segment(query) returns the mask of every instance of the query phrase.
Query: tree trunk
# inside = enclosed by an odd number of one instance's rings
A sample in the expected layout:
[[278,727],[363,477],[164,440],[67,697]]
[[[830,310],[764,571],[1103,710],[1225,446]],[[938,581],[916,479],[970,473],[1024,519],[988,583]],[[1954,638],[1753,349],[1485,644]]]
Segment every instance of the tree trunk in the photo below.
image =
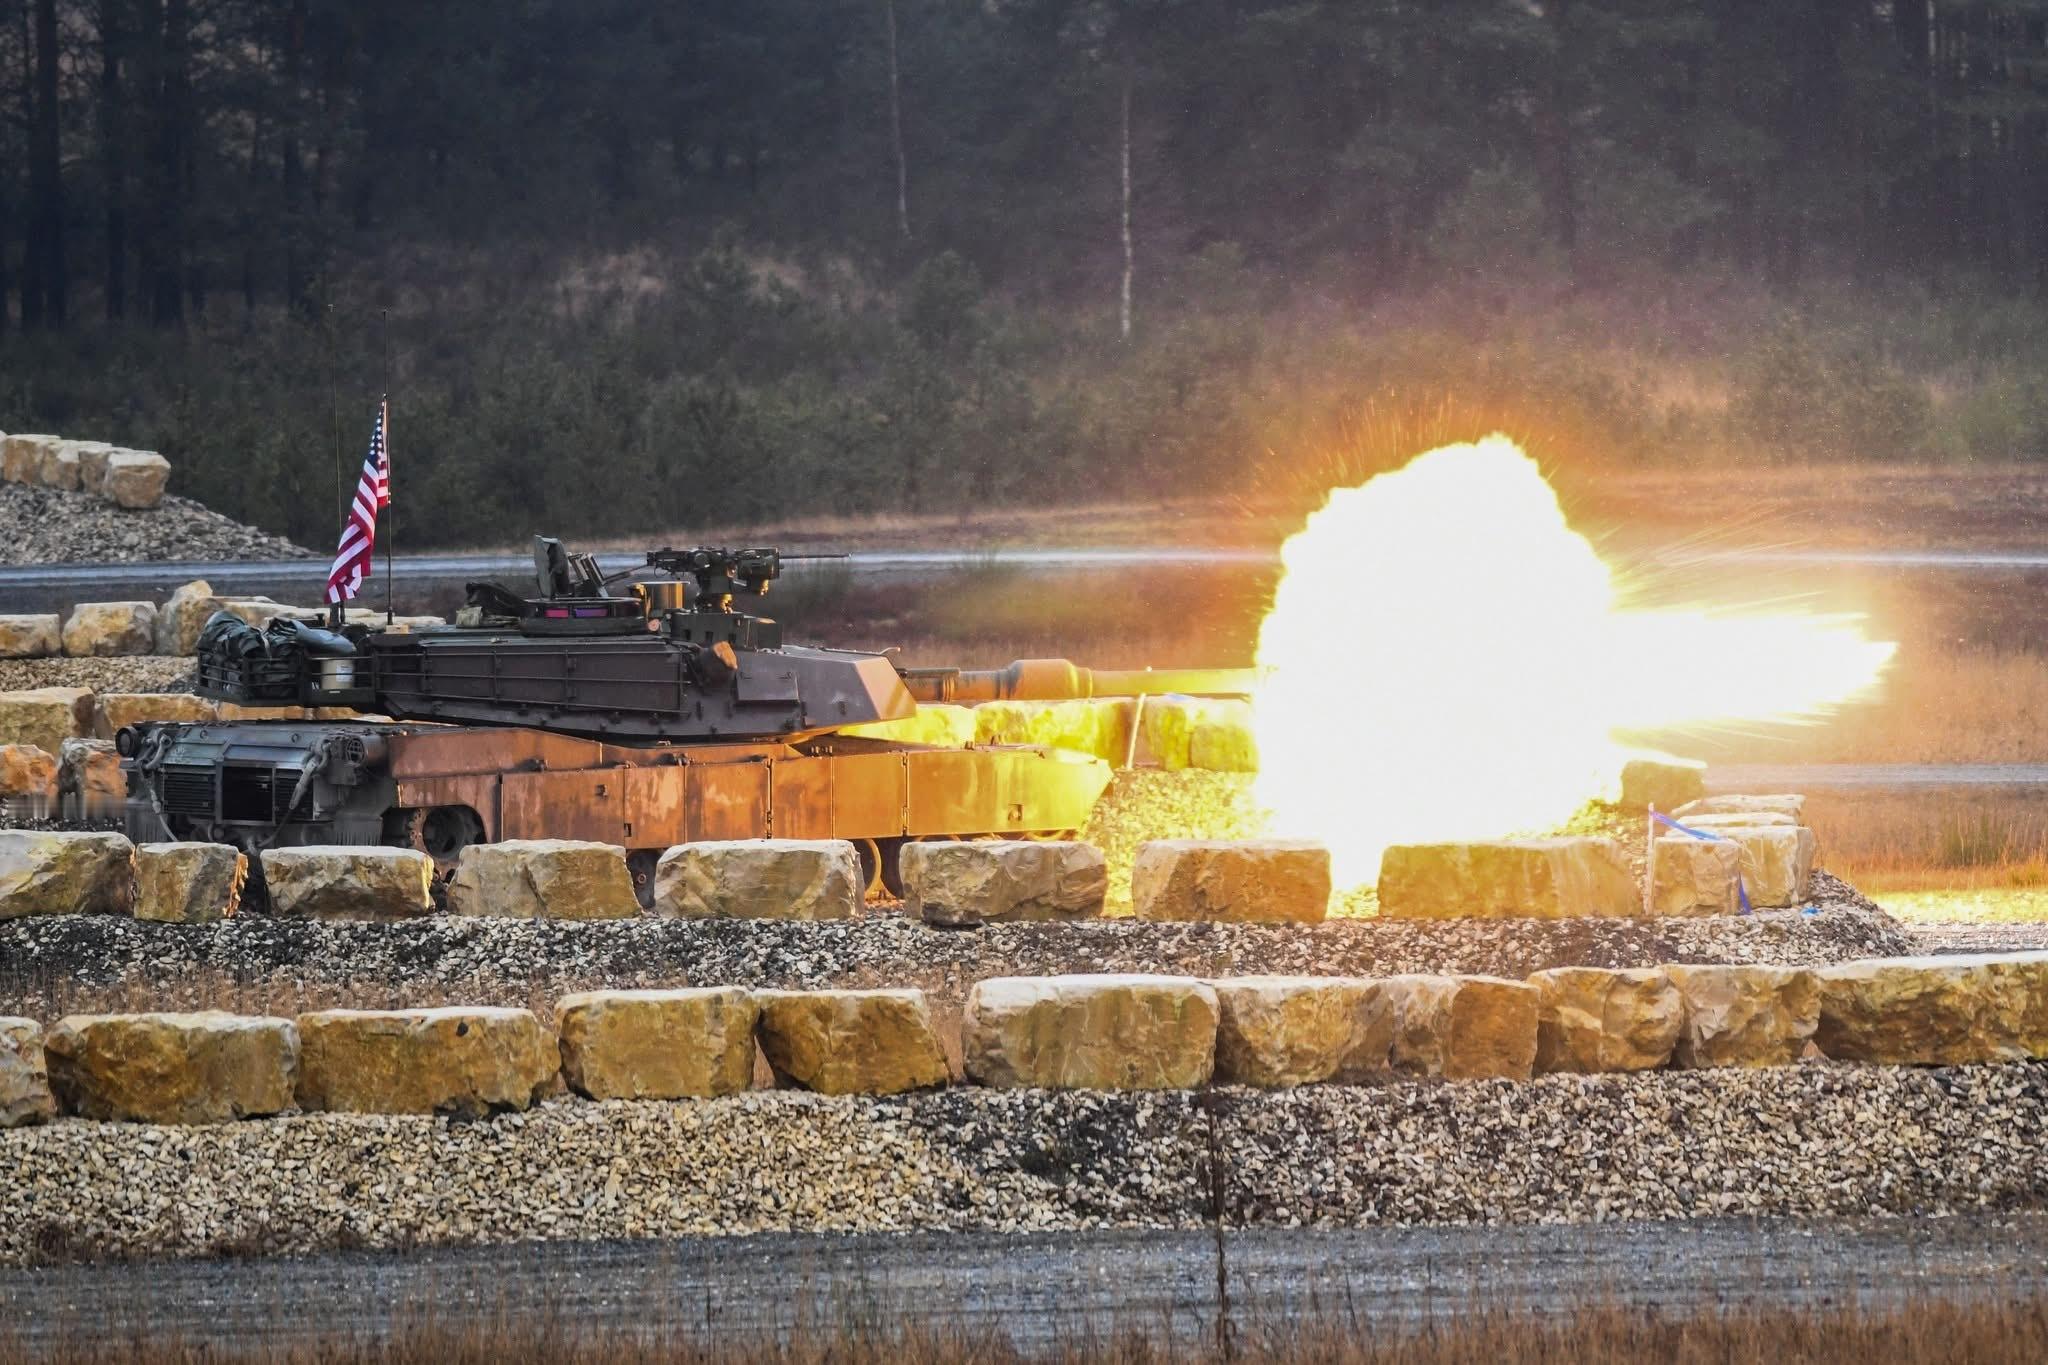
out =
[[899,234],[907,242],[912,236],[907,197],[908,173],[901,113],[900,77],[895,0],[884,0],[886,27],[889,89],[889,110],[896,177],[896,205]]
[[105,179],[105,260],[104,273],[105,315],[109,321],[118,321],[126,315],[128,181],[126,165],[126,143],[129,123],[122,67],[127,60],[127,0],[100,0],[99,13],[101,61],[100,126],[103,174]]
[[67,294],[58,99],[59,51],[55,0],[34,0],[34,80],[30,132],[30,202],[23,277],[23,325],[61,327],[65,321]]
[[252,120],[248,153],[248,171],[244,204],[238,215],[237,229],[242,239],[241,284],[245,325],[253,318],[258,302],[258,254],[257,205],[260,201],[262,174],[262,121]]
[[141,0],[144,29],[153,48],[151,89],[153,120],[143,178],[149,225],[140,253],[144,288],[148,291],[152,321],[159,326],[181,326],[185,316],[186,258],[186,195],[191,92],[188,54],[190,17],[189,0]]
[[284,56],[286,100],[280,147],[282,200],[285,220],[284,275],[286,306],[293,316],[306,317],[311,315],[310,274],[308,269],[305,223],[305,178],[299,139],[305,106],[302,83],[307,31],[307,0],[292,0],[287,19]]
[[1120,230],[1122,254],[1119,325],[1120,337],[1127,342],[1132,334],[1133,316],[1134,246],[1132,228],[1132,177],[1131,132],[1132,78],[1130,69],[1126,66],[1121,87],[1121,125],[1120,148],[1121,183],[1121,213]]

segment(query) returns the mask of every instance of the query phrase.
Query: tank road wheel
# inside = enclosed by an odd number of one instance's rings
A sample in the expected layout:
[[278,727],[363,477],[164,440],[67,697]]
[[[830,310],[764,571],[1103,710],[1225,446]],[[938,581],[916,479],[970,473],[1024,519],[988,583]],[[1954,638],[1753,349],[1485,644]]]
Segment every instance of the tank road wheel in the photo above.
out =
[[444,806],[426,809],[414,822],[414,844],[432,859],[443,876],[451,875],[464,848],[482,841],[484,830],[480,816],[468,806]]
[[882,867],[883,857],[879,841],[871,838],[852,839],[859,857],[862,874],[864,899],[871,900],[880,898],[884,892]]
[[637,849],[626,852],[626,864],[636,897],[643,909],[653,909],[655,875],[663,849]]
[[907,840],[900,838],[889,838],[876,841],[879,863],[877,876],[882,892],[889,896],[900,900],[904,894],[901,870],[900,851]]

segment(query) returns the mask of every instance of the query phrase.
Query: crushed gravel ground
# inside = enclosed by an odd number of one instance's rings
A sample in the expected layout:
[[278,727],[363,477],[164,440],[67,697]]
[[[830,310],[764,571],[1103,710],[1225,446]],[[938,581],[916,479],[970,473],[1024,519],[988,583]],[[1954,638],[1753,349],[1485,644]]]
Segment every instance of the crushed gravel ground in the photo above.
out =
[[0,923],[0,1010],[44,1018],[85,1010],[212,1007],[285,1011],[338,1004],[507,1003],[547,1008],[563,992],[607,987],[729,984],[784,988],[886,985],[923,986],[939,1005],[957,1004],[973,982],[990,976],[1082,972],[1158,972],[1204,976],[1286,973],[1380,975],[1421,971],[1484,973],[1516,978],[1560,965],[1633,966],[1678,961],[1817,963],[1901,954],[1912,942],[1881,913],[1834,911],[1695,920],[1593,920],[1333,921],[1322,925],[1172,924],[1124,920],[996,925],[977,930],[939,930],[890,914],[836,922],[639,919],[603,922],[526,921],[442,916],[405,923],[343,923],[242,916],[212,925],[167,925],[111,916],[35,917]]
[[196,680],[192,658],[165,656],[126,656],[101,658],[57,658],[0,660],[0,691],[56,686],[79,687],[106,693],[189,692]]
[[2048,1064],[1923,1070],[1812,1063],[1790,1068],[1309,1089],[1142,1094],[957,1089],[883,1100],[768,1091],[706,1102],[564,1102],[471,1124],[424,1117],[312,1115],[192,1129],[69,1121],[0,1133],[0,1264],[105,1257],[305,1253],[323,1249],[775,1231],[1016,1230],[1202,1226],[1213,1208],[1208,1152],[1216,1150],[1221,1214],[1227,1226],[1544,1223],[1692,1217],[2022,1211],[2048,1207],[2048,1164],[2039,1160],[2039,1134],[2048,1118]]
[[7,484],[0,486],[0,563],[21,564],[311,558],[311,552],[283,538],[246,526],[191,499],[167,493],[155,509],[125,509],[92,493]]

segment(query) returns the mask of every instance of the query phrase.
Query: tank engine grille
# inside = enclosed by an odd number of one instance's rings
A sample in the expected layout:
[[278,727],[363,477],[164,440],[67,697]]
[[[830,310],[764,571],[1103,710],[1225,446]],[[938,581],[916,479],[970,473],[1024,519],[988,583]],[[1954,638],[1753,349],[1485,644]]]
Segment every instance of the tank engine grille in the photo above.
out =
[[297,769],[252,765],[227,764],[221,771],[221,819],[233,822],[280,823],[288,817],[291,799],[300,775]]
[[214,775],[212,769],[171,767],[164,769],[161,786],[161,799],[166,814],[211,817],[214,813]]

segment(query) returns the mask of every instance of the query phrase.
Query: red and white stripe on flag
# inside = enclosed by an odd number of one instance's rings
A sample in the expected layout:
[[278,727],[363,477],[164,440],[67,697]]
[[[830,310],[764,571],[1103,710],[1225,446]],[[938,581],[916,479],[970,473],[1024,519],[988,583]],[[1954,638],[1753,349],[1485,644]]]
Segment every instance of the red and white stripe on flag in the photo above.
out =
[[387,428],[388,402],[380,402],[369,450],[329,574],[324,598],[330,605],[357,597],[372,564],[378,510],[390,504],[390,469]]

